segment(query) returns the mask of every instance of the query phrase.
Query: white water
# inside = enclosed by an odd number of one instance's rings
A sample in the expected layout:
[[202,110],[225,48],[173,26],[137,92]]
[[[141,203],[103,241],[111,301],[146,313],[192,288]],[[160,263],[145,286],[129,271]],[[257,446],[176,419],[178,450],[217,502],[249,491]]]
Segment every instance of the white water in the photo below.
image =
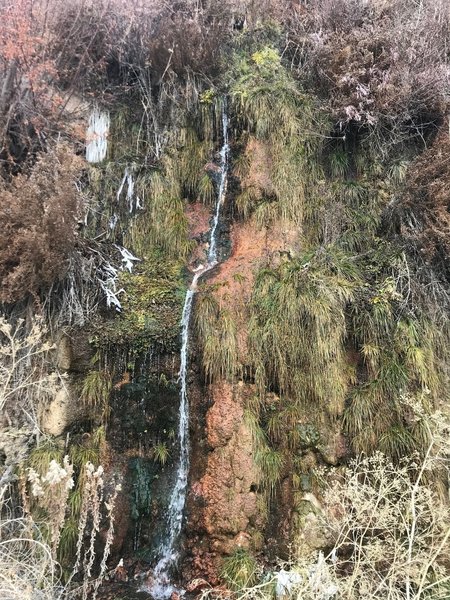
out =
[[189,328],[194,295],[196,291],[199,278],[218,263],[217,244],[218,227],[220,219],[220,210],[225,198],[227,186],[229,150],[228,137],[228,119],[224,108],[222,114],[222,125],[223,143],[220,153],[220,162],[221,172],[213,223],[210,233],[210,238],[207,264],[197,270],[185,298],[181,322],[181,331],[182,343],[181,347],[179,380],[180,384],[180,399],[178,437],[180,448],[180,455],[176,473],[176,481],[171,496],[167,513],[167,535],[161,545],[161,556],[154,570],[154,581],[146,591],[150,592],[155,599],[162,600],[168,599],[176,588],[170,583],[170,570],[176,563],[178,558],[177,543],[181,532],[187,489],[189,466],[189,407],[187,387],[189,340]]
[[126,167],[124,175],[119,188],[117,192],[117,201],[119,205],[121,197],[124,188],[127,183],[126,200],[128,204],[129,214],[133,213],[135,210],[142,209],[143,205],[140,198],[135,192],[135,182],[132,171],[130,167]]
[[225,108],[222,113],[222,121],[223,143],[220,153],[220,159],[221,175],[214,218],[213,225],[210,234],[210,245],[208,255],[208,266],[211,268],[218,263],[217,252],[217,231],[219,223],[221,207],[225,199],[227,189],[228,175],[229,144],[228,141],[228,117]]

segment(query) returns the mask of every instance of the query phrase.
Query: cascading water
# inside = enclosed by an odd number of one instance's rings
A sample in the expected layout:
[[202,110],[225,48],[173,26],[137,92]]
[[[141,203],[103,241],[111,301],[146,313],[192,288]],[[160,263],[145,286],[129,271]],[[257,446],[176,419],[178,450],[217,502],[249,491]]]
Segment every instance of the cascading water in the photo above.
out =
[[210,237],[207,264],[197,271],[187,292],[183,309],[181,323],[181,334],[182,340],[179,378],[180,386],[180,399],[178,437],[180,448],[180,455],[176,473],[176,481],[170,499],[167,516],[167,534],[161,545],[161,556],[154,570],[154,581],[148,591],[158,600],[163,600],[170,597],[175,588],[170,582],[170,570],[176,563],[178,556],[176,546],[181,530],[186,497],[189,466],[189,408],[187,388],[189,338],[189,328],[194,295],[196,291],[198,279],[218,263],[217,240],[221,208],[225,198],[227,187],[229,154],[228,131],[228,118],[224,104],[222,112],[222,128],[223,142],[220,153],[220,178],[213,222],[210,232]]
[[206,269],[211,268],[217,263],[217,232],[220,216],[220,210],[225,198],[227,189],[228,175],[229,146],[228,139],[228,116],[224,107],[222,115],[223,144],[220,153],[220,159],[221,174],[213,224],[210,234],[210,243],[208,255],[208,263]]

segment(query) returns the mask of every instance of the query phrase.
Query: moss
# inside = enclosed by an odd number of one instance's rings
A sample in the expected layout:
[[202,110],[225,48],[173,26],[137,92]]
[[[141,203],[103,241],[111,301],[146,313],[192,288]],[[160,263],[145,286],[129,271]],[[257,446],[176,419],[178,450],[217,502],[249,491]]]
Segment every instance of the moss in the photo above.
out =
[[133,273],[121,272],[118,285],[124,292],[121,296],[122,312],[115,318],[98,324],[92,341],[99,347],[106,347],[117,345],[131,349],[136,355],[153,347],[166,351],[175,351],[179,346],[179,325],[185,292],[185,285],[183,279],[183,262],[175,260],[168,260],[162,252],[154,251],[151,255],[146,257],[136,268]]

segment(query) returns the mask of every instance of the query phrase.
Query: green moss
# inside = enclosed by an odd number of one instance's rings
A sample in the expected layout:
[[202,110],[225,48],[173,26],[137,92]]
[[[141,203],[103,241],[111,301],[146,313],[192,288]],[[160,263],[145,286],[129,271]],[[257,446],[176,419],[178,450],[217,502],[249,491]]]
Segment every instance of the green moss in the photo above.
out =
[[170,260],[162,253],[154,251],[151,256],[147,256],[135,269],[133,273],[121,272],[118,286],[125,290],[121,296],[122,312],[113,319],[99,323],[93,340],[98,347],[116,345],[132,349],[135,354],[146,351],[153,346],[168,351],[174,351],[179,345],[179,325],[185,292],[185,285],[183,279],[183,262],[178,260]]

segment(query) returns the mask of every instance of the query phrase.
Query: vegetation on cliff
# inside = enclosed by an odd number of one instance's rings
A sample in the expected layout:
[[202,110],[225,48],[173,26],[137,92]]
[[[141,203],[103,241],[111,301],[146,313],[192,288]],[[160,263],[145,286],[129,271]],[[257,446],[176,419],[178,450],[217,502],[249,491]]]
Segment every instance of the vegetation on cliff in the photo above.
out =
[[[10,597],[24,597],[22,569],[24,552],[33,558],[32,579],[46,598],[63,597],[72,586],[82,598],[97,594],[111,548],[114,560],[137,551],[143,523],[164,515],[163,493],[177,449],[174,439],[180,319],[184,294],[192,272],[206,263],[206,213],[216,193],[222,110],[226,107],[230,125],[232,166],[225,206],[220,265],[199,282],[194,309],[195,350],[188,384],[195,388],[193,501],[205,512],[218,498],[199,484],[209,455],[235,458],[240,453],[236,434],[215,446],[209,410],[226,381],[252,447],[249,456],[258,475],[243,493],[250,506],[246,530],[235,532],[234,524],[219,533],[200,519],[187,532],[188,565],[200,540],[202,575],[222,580],[240,597],[255,597],[443,599],[449,596],[448,432],[450,268],[448,74],[450,15],[446,0],[361,0],[276,1],[218,0],[165,2],[0,0],[0,408],[0,528],[0,563]],[[109,126],[104,160],[89,163],[83,158],[86,126],[91,110],[104,111]],[[290,589],[274,591],[276,554],[289,557]],[[117,516],[122,538],[113,545],[113,510],[116,500],[130,518]],[[71,584],[61,585],[58,563]],[[237,261],[237,244],[250,237]],[[157,545],[147,530],[144,543]],[[19,453],[9,439],[21,440]],[[125,474],[124,492],[116,486]]]

